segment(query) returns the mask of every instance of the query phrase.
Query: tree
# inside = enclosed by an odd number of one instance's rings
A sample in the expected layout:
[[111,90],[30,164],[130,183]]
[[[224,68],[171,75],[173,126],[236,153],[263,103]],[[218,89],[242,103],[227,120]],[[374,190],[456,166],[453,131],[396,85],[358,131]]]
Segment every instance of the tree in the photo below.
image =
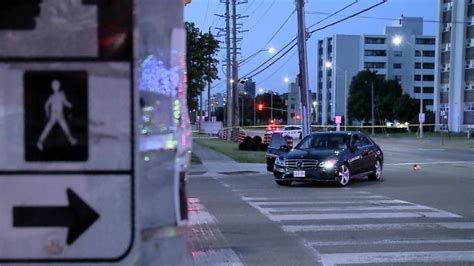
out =
[[404,93],[397,99],[397,100],[394,104],[393,111],[394,109],[394,119],[400,122],[417,122],[418,120],[418,115],[419,105],[418,101],[415,100],[411,98],[408,94]]
[[385,80],[379,85],[381,85],[378,90],[376,102],[376,117],[380,120],[386,119],[392,121],[394,120],[394,105],[401,96],[403,91],[398,81],[394,80]]
[[371,90],[372,82],[374,85],[374,98],[376,101],[379,88],[382,81],[381,79],[377,77],[376,73],[368,70],[363,70],[353,77],[350,86],[348,104],[348,112],[349,122],[355,119],[360,120],[371,120]]
[[185,27],[187,35],[187,53],[186,57],[187,67],[187,101],[189,110],[197,109],[197,98],[202,92],[208,82],[218,79],[218,71],[217,66],[218,60],[214,58],[219,47],[219,43],[218,42],[211,33],[203,33],[196,27],[194,23],[185,22]]

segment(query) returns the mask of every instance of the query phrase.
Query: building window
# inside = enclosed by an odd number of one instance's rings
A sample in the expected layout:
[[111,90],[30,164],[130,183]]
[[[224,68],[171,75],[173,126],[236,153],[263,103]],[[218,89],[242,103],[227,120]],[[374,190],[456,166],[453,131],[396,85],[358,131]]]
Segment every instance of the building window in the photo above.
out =
[[365,44],[385,44],[386,40],[385,38],[370,37],[366,37],[365,40]]
[[379,68],[377,69],[383,68],[381,69],[385,68],[385,63],[383,62],[364,62],[364,68],[369,69]]
[[403,54],[402,51],[394,51],[394,57],[402,57]]
[[386,55],[386,50],[365,50],[364,54],[366,55],[364,56],[386,56],[387,54]]
[[[434,69],[435,65],[434,63],[423,63],[423,69]],[[415,69],[421,69],[421,64],[420,62],[416,62],[415,65]]]
[[[423,81],[434,81],[434,75],[423,75]],[[415,75],[414,80],[417,81],[421,81],[421,75]]]
[[464,111],[474,111],[474,102],[466,102],[464,107]]
[[[423,94],[427,93],[431,94],[434,93],[434,87],[423,87]],[[414,93],[421,93],[421,87],[414,87]]]
[[396,69],[401,69],[402,68],[402,64],[398,63],[394,63],[396,64],[393,64],[393,68]]
[[427,45],[434,45],[435,43],[435,39],[433,38],[417,38],[416,40],[416,44]]
[[421,55],[421,53],[423,53],[423,57],[434,57],[435,55],[435,51],[430,50],[424,51],[426,50],[420,51],[422,50],[417,50],[416,49],[415,54],[416,57],[420,57]]
[[400,76],[402,75],[395,75],[394,78],[394,80],[400,82],[402,77]]
[[295,104],[291,104],[290,107],[290,109],[294,110],[295,108]]

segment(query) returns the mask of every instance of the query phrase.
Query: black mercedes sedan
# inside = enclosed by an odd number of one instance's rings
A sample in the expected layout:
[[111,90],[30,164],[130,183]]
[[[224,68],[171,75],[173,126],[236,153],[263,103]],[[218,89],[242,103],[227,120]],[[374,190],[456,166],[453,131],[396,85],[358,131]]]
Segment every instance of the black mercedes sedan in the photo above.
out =
[[[288,186],[294,181],[302,182],[319,181],[326,181],[335,182],[340,186],[346,186],[352,178],[368,176],[369,180],[379,180],[381,177],[384,159],[382,150],[371,138],[360,132],[318,132],[307,136],[293,149],[289,150],[285,143],[278,141],[281,137],[277,136],[273,136],[267,152],[267,170],[272,169],[277,185]],[[284,144],[276,147],[277,143]]]

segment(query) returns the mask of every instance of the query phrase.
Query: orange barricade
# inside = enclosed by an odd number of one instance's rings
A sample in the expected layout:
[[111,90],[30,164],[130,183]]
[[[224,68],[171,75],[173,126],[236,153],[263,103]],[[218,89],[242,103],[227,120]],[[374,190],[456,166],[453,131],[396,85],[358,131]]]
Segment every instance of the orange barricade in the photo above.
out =
[[271,132],[267,132],[266,134],[265,132],[263,143],[270,143],[271,137],[272,137],[272,133]]
[[238,141],[239,143],[243,142],[243,141],[246,136],[245,131],[243,129],[239,128],[238,131]]

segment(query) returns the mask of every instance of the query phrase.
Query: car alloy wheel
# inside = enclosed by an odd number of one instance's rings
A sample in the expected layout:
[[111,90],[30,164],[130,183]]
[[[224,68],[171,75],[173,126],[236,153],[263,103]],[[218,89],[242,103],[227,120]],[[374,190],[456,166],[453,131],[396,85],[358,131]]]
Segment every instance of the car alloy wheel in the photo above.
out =
[[350,177],[350,171],[347,165],[345,164],[343,164],[342,166],[341,164],[341,168],[339,172],[338,179],[338,184],[341,186],[345,186],[349,183]]
[[373,173],[369,175],[369,180],[379,180],[381,179],[382,171],[382,165],[379,159],[377,159],[374,166],[374,171]]

